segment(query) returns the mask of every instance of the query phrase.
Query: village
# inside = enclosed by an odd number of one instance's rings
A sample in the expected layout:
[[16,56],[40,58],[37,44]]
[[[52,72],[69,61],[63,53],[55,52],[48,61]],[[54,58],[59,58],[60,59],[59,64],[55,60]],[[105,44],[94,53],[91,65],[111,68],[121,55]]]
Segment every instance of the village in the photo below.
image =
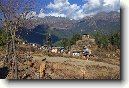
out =
[[[70,50],[66,49],[63,47],[54,47],[56,46],[51,47],[46,45],[42,46],[39,45],[34,43],[28,43],[23,41],[17,42],[17,53],[16,51],[17,59],[17,63],[16,68],[13,64],[11,60],[3,59],[3,61],[1,61],[1,67],[9,67],[10,70],[6,71],[6,77],[4,73],[0,73],[3,74],[4,74],[5,78],[10,79],[119,79],[120,77],[120,62],[119,53],[121,52],[117,51],[113,52],[105,50],[103,51],[101,50],[99,51],[98,47],[95,42],[95,39],[90,36],[86,34],[83,34],[81,40],[78,40],[74,46],[73,44]],[[7,55],[5,58],[8,57]]]
[[[87,34],[83,34],[81,39],[77,41],[75,45],[72,45],[70,49],[68,47],[66,50],[66,48],[62,46],[60,47],[52,46],[44,45],[42,46],[38,44],[34,43],[29,43],[22,41],[23,42],[18,42],[18,45],[25,46],[23,45],[29,46],[28,50],[29,52],[29,50],[32,51],[32,50],[33,49],[38,51],[42,51],[44,53],[49,54],[55,56],[73,57],[87,60],[89,57],[95,57],[98,47],[98,46],[95,41],[95,39],[91,37],[91,36]],[[105,53],[105,56],[109,57],[113,56],[111,57],[119,57],[120,50],[117,49],[117,53],[113,53],[109,55],[108,53]],[[109,50],[111,48],[110,46]],[[31,49],[29,48],[33,48]]]
[[[92,55],[92,49],[94,49],[94,52],[96,48],[97,50],[97,45],[95,43],[95,39],[90,37],[88,34],[83,34],[82,37],[82,39],[76,42],[76,45],[74,45],[70,48],[72,49],[66,49],[66,48],[62,46],[62,47],[51,46],[45,45],[42,46],[38,44],[34,43],[30,43],[24,42],[25,41],[19,42],[16,44],[21,45],[25,46],[23,45],[28,45],[33,48],[37,50],[39,50],[43,52],[48,52],[48,54],[59,55],[60,57],[60,55],[62,56],[71,57],[84,58],[92,56],[92,57],[95,55]],[[84,41],[87,43],[81,44],[80,44],[83,40]],[[79,44],[81,45],[80,47]]]

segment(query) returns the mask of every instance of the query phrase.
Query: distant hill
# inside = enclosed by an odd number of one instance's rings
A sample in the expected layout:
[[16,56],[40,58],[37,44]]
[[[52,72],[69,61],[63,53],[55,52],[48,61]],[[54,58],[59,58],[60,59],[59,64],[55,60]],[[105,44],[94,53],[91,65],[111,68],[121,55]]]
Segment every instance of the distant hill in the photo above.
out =
[[[16,35],[17,34],[18,35],[23,39],[30,43],[35,43],[43,45],[45,43],[46,37],[47,33],[48,34],[47,30],[48,32],[48,26],[44,25],[39,25],[37,26],[33,29],[22,28],[22,30],[17,31]],[[56,42],[60,40],[59,39],[57,36],[53,35],[51,35],[51,38],[52,42]]]
[[[113,12],[105,13],[107,12],[102,12],[93,16],[89,16],[85,17],[82,19],[78,20],[74,20],[66,18],[60,17],[54,17],[50,16],[43,18],[37,18],[37,23],[35,28],[31,29],[31,31],[26,30],[18,31],[17,35],[18,34],[23,38],[29,42],[32,42],[41,44],[43,43],[45,39],[45,35],[46,33],[50,33],[53,39],[52,41],[55,42],[61,39],[62,38],[69,38],[73,36],[75,34],[85,34],[83,33],[93,34],[97,32],[102,32],[104,34],[109,34],[111,33],[120,31],[120,13],[118,12]],[[24,29],[26,29],[25,27]],[[21,35],[20,33],[21,31]]]

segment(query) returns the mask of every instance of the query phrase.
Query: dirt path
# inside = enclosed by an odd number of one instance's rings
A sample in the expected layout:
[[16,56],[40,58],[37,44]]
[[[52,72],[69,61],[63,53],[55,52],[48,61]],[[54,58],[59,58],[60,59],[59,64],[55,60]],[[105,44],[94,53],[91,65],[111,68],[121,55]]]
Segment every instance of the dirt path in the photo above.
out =
[[46,58],[46,61],[51,62],[55,62],[64,63],[68,63],[72,65],[83,67],[85,67],[87,65],[96,65],[109,67],[114,68],[120,69],[120,66],[110,64],[102,62],[91,61],[89,60],[84,60],[72,58],[60,57],[53,57],[45,56],[41,57],[37,56],[33,56],[33,60],[37,60],[41,61],[42,59]]

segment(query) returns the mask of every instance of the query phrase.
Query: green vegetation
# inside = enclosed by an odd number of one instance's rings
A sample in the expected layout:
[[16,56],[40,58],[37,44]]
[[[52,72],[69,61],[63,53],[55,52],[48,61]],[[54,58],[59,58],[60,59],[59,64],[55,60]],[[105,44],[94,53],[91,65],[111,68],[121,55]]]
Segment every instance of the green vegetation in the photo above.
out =
[[51,46],[52,44],[51,38],[49,33],[47,33],[46,36],[45,40],[46,42],[45,41],[46,45]]
[[81,35],[77,34],[73,35],[73,36],[70,41],[70,44],[73,45],[77,42],[75,41],[77,41],[81,39]]
[[6,40],[7,36],[6,32],[2,30],[0,30],[0,46],[4,46],[6,44]]
[[120,48],[120,33],[119,32],[111,34],[112,35],[105,35],[99,32],[98,32],[94,35],[96,43],[99,47],[100,47],[104,48],[108,46],[110,43],[113,47],[117,48]]
[[112,45],[118,47],[116,48],[120,48],[120,33],[115,33],[111,35],[110,40],[110,41]]
[[67,38],[63,38],[63,39],[53,44],[55,46],[60,46],[61,48],[61,46],[66,48],[70,46],[70,42]]
[[109,37],[100,33],[101,32],[98,32],[94,35],[96,43],[99,47],[104,47],[108,46],[108,45],[110,41],[109,42]]
[[[106,35],[102,33],[98,32],[94,35],[94,36],[96,43],[98,46],[98,47],[102,48],[106,48],[109,46],[107,45],[111,45],[114,47],[112,48],[119,49],[120,49],[120,32],[109,34],[111,35]],[[64,38],[61,40],[53,44],[55,46],[61,46],[66,48],[70,48],[72,44],[73,45],[77,43],[75,42],[81,39],[81,35],[77,34],[76,34],[71,37],[73,38],[67,39],[69,38]]]
[[[110,43],[114,48],[119,48],[120,50],[120,32],[113,33],[109,35],[104,35],[103,33],[97,32],[94,36],[96,43],[98,46],[98,47],[103,48],[107,48]],[[70,48],[72,44],[73,45],[77,43],[75,42],[81,39],[81,35],[77,34],[76,34],[74,35],[73,36],[71,39],[64,38],[61,40],[53,44],[53,46],[61,46],[66,48]]]
[[74,35],[73,36],[71,39],[64,38],[61,40],[53,44],[53,46],[61,46],[66,48],[70,48],[72,44],[73,46],[76,42],[77,41],[81,39],[81,35],[77,34],[76,34]]

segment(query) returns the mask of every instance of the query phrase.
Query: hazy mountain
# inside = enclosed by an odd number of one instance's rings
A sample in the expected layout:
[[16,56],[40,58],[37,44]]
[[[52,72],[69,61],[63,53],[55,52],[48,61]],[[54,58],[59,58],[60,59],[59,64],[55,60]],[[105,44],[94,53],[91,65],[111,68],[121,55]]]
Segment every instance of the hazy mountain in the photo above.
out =
[[76,21],[76,20],[63,17],[57,17],[51,16],[47,16],[43,18],[37,18],[38,25],[39,24],[43,24],[47,25],[52,29],[56,28],[61,29],[67,29],[72,27],[74,23],[75,25]]
[[[39,44],[43,43],[45,39],[45,35],[46,33],[50,33],[51,34],[53,39],[52,41],[55,42],[62,38],[69,38],[75,34],[85,34],[83,33],[93,34],[99,31],[105,34],[109,34],[111,33],[120,31],[120,13],[116,12],[112,12],[106,13],[107,12],[102,12],[92,16],[88,16],[82,19],[78,20],[74,20],[66,18],[60,17],[54,17],[50,16],[43,18],[37,18],[37,26],[33,29],[31,29],[31,31],[26,30],[18,32],[19,35],[29,42],[39,43]],[[22,34],[19,33],[21,32]]]
[[73,27],[71,27],[66,30],[67,29],[63,30],[62,30],[58,28],[56,28],[52,30],[50,30],[50,34],[51,33],[60,37],[70,37],[74,34],[78,34],[76,33],[82,34],[84,33],[93,34],[97,32],[102,32],[104,34],[109,34],[115,32],[120,31],[120,13],[116,12],[112,12],[106,13],[107,12],[103,12],[99,13],[93,16],[88,16],[82,19],[76,21],[72,26]]
[[117,12],[113,12],[105,13],[107,12],[103,12],[99,13],[91,17],[86,17],[82,19],[74,25],[75,26],[71,28],[71,29],[74,34],[75,31],[75,33],[77,32],[82,33],[86,32],[87,33],[93,33],[97,31],[99,31],[103,33],[110,33],[115,32],[120,30],[120,14]]

